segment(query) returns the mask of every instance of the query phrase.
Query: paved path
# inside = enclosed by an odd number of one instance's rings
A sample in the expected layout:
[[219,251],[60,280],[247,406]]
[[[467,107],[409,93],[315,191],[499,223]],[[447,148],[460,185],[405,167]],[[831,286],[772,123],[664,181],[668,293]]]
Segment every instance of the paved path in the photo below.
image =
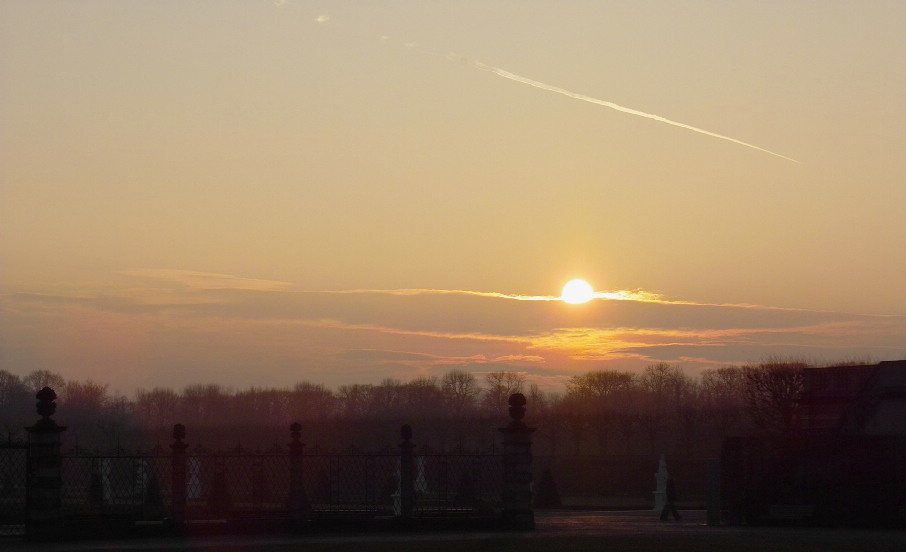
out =
[[536,513],[537,530],[525,532],[500,532],[374,533],[309,535],[223,536],[198,538],[144,539],[36,544],[0,540],[4,552],[107,552],[117,550],[176,552],[180,551],[227,552],[345,552],[553,552],[615,551],[624,552],[839,552],[906,552],[906,531],[792,528],[706,527],[703,511],[682,511],[683,520],[663,522],[651,511],[604,512],[572,511],[549,511]]

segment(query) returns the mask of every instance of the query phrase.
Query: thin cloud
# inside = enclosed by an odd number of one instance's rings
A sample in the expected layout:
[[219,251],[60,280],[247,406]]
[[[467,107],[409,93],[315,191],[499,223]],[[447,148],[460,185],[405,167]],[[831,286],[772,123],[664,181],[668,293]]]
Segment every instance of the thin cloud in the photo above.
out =
[[487,342],[531,343],[529,338],[514,336],[506,336],[478,333],[464,333],[410,330],[372,325],[360,325],[348,324],[335,320],[303,320],[294,322],[304,325],[346,330],[366,331],[389,335],[425,337],[449,340],[459,340]]
[[[362,289],[326,291],[322,293],[341,294],[380,294],[404,296],[427,295],[461,295],[507,299],[521,301],[562,301],[562,296],[542,295],[530,295],[508,294],[500,292],[488,292],[464,290],[450,290],[426,288],[410,288],[408,289]],[[655,302],[670,302],[663,299],[660,294],[638,290],[633,291],[627,290],[606,292],[596,292],[594,298],[601,299],[628,301]]]
[[[594,299],[600,299],[618,301],[628,301],[674,305],[710,307],[723,307],[743,309],[822,313],[834,314],[838,311],[833,311],[770,306],[747,303],[715,303],[670,299],[661,293],[638,289],[632,290],[598,291],[594,293]],[[454,290],[431,288],[410,288],[388,289],[361,288],[357,289],[316,291],[311,293],[338,294],[377,294],[403,296],[432,295],[458,295],[497,298],[521,301],[563,301],[562,296],[546,295],[526,295],[467,290]]]
[[290,288],[290,283],[269,280],[245,278],[232,275],[172,269],[133,269],[118,272],[119,274],[131,277],[150,279],[175,283],[188,288],[204,290],[223,290],[228,289],[266,291],[281,291]]

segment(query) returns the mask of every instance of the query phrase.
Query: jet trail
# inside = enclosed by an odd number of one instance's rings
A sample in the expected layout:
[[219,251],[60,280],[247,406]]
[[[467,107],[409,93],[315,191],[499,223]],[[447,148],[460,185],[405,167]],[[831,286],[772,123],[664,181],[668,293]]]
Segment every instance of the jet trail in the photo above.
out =
[[619,105],[614,103],[573,92],[524,77],[493,66],[476,61],[463,58],[461,60],[477,69],[490,72],[504,78],[569,97],[616,110],[621,112],[639,116],[731,142],[757,150],[798,164],[802,162],[743,141],[709,131],[652,114]]

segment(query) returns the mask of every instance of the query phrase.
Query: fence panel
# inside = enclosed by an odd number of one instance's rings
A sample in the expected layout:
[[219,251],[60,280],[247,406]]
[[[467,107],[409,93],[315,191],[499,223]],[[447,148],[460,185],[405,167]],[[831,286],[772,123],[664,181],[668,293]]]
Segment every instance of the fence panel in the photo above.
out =
[[317,454],[306,455],[303,462],[305,490],[310,501],[313,512],[361,512],[365,514],[393,514],[394,496],[398,492],[399,470],[399,456],[389,454]]
[[[185,496],[184,516],[177,521],[198,522],[223,519],[229,523],[285,523],[297,518],[299,502],[291,495],[294,465],[290,451],[211,453],[196,452],[185,455],[185,493],[174,493],[174,460],[179,457],[159,451],[149,454],[91,454],[77,448],[60,456],[60,512],[65,525],[87,531],[124,530],[137,524],[149,528],[174,517],[174,498]],[[302,454],[301,466],[304,512],[311,520],[356,520],[407,515],[419,517],[489,515],[500,512],[504,485],[503,456],[495,452],[422,452],[413,456],[413,510],[403,513],[400,494],[401,454],[392,450],[369,454],[351,450],[344,452]],[[0,447],[0,535],[22,536],[26,530],[28,448]]]
[[500,505],[503,489],[503,467],[502,456],[498,454],[440,453],[415,456],[415,514],[445,513],[482,511]]
[[[162,520],[171,516],[172,457],[159,455],[99,455],[75,454],[62,457],[63,486],[61,491],[63,512],[66,517],[106,517],[139,520]],[[191,454],[186,460],[186,520],[223,519],[248,514],[280,516],[289,512],[290,460],[289,454]],[[400,515],[399,490],[400,472],[399,455],[390,453],[319,453],[303,457],[303,485],[313,515],[342,513],[348,515],[387,516]],[[414,484],[415,491],[414,514],[421,515],[487,511],[500,504],[503,485],[502,459],[501,454],[459,453],[424,453],[415,457]],[[21,506],[17,511],[24,511],[24,454],[22,464],[10,479],[20,482]]]
[[289,458],[287,454],[243,454],[219,454],[189,455],[186,464],[186,479],[187,519],[221,518],[237,512],[275,512],[287,510],[289,479]]
[[168,515],[170,500],[170,481],[171,459],[167,456],[131,455],[98,455],[77,454],[61,456],[61,465],[63,484],[61,491],[61,501],[64,516],[119,516],[139,520],[162,520]]
[[26,507],[26,483],[27,461],[27,449],[25,443],[0,443],[0,537],[17,537],[25,535]]

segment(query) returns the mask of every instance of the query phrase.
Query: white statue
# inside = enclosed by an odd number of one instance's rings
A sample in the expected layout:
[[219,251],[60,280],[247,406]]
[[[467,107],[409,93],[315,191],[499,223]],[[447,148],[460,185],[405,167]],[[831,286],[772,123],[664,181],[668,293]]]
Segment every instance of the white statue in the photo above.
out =
[[658,471],[654,474],[656,481],[656,489],[653,493],[655,502],[653,510],[658,511],[662,511],[666,503],[666,490],[668,475],[664,453],[660,457]]

